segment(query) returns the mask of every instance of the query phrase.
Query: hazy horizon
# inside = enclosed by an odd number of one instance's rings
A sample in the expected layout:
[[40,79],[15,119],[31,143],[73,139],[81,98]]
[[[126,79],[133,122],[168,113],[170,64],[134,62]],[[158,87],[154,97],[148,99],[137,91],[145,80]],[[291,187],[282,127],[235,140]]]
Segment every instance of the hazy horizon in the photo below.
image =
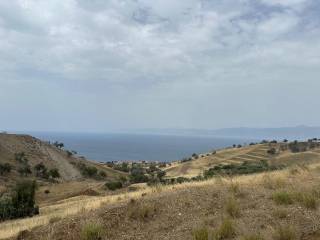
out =
[[60,1],[15,0],[0,2],[0,109],[1,113],[0,130],[7,131],[97,132],[113,132],[129,129],[157,128],[162,129],[215,129],[239,127],[261,128],[278,127],[292,127],[300,125],[319,126],[320,120],[319,106],[320,72],[320,6],[317,0],[211,0],[122,0],[70,0]]

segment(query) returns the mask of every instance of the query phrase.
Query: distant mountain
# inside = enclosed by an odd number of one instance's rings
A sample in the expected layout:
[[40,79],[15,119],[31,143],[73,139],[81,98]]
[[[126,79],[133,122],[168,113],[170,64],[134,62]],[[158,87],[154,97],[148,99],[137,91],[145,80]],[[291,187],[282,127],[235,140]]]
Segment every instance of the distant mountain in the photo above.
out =
[[178,135],[182,135],[191,136],[189,135],[220,137],[247,138],[258,139],[285,139],[293,140],[298,139],[296,140],[311,138],[320,138],[320,127],[297,126],[295,127],[290,127],[268,128],[248,128],[244,127],[234,128],[226,128],[213,130],[205,129],[143,129],[136,131],[137,133],[160,134]]

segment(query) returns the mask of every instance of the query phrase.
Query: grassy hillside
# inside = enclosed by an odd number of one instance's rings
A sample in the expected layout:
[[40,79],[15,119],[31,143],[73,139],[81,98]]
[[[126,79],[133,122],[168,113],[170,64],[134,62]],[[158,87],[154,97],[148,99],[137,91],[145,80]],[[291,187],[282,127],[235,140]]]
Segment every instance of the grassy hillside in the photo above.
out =
[[[20,232],[21,239],[136,239],[175,239],[180,240],[191,239],[264,239],[283,240],[290,239],[318,239],[320,232],[320,213],[318,208],[320,196],[319,188],[320,180],[320,164],[313,164],[306,168],[296,167],[274,172],[250,175],[232,178],[217,178],[201,182],[184,183],[179,185],[148,188],[136,192],[122,194],[114,196],[74,198],[42,209],[42,215],[30,219],[18,220],[0,224],[0,234],[3,238],[12,236],[21,230],[35,228],[31,231]],[[97,233],[102,238],[83,238],[91,231]]]
[[[202,174],[206,170],[220,164],[224,165],[227,164],[240,164],[244,162],[254,162],[265,161],[271,165],[280,165],[282,164],[288,166],[294,164],[300,164],[316,162],[320,161],[320,149],[319,147],[298,153],[293,153],[288,149],[281,146],[286,146],[290,143],[265,143],[263,144],[259,144],[237,148],[233,148],[221,149],[214,153],[208,153],[200,154],[197,159],[193,158],[188,161],[180,161],[172,163],[171,165],[164,169],[168,178],[186,177],[187,178],[195,177]],[[271,149],[275,149],[277,153],[271,154],[267,152]],[[280,148],[284,148],[281,151]]]
[[[304,142],[302,143],[268,143],[242,147],[223,149],[213,153],[205,153],[186,161],[174,163],[165,168],[167,174],[166,178],[191,177],[201,174],[206,170],[220,166],[240,166],[244,163],[253,163],[266,162],[270,165],[284,165],[282,169],[251,174],[237,175],[215,174],[212,178],[178,184],[159,185],[135,184],[112,193],[106,191],[102,182],[91,179],[64,182],[60,184],[43,184],[37,192],[37,200],[40,204],[40,215],[29,218],[6,221],[0,224],[0,239],[37,239],[45,240],[72,239],[101,240],[108,239],[121,240],[138,239],[212,240],[235,239],[255,240],[262,239],[283,240],[304,239],[311,240],[320,238],[320,214],[319,210],[320,196],[320,154],[319,143]],[[49,189],[50,196],[44,192]]]
[[[71,154],[66,150],[57,147],[53,145],[30,136],[26,135],[5,134],[0,133],[0,164],[4,166],[9,163],[11,169],[10,172],[3,172],[0,176],[0,196],[18,181],[22,179],[35,179],[38,181],[39,189],[37,196],[41,203],[43,201],[56,200],[83,194],[94,194],[87,189],[99,190],[99,188],[104,182],[113,181],[127,175],[123,172],[117,171],[102,164],[84,159]],[[47,175],[51,169],[57,169],[60,176],[54,179]],[[96,168],[97,173],[91,176],[87,175],[85,169],[90,168]],[[40,164],[46,168],[46,174],[36,170],[36,166]],[[28,174],[20,173],[23,168],[27,168],[31,171]],[[99,175],[102,171],[104,173],[103,178]],[[43,194],[47,190],[51,194]]]

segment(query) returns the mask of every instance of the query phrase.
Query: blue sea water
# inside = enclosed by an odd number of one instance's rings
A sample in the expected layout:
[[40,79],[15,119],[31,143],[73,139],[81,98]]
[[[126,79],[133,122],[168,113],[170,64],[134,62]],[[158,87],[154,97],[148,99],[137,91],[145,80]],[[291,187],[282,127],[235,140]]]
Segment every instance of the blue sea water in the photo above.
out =
[[106,134],[55,133],[41,133],[29,133],[34,136],[46,141],[56,141],[63,142],[65,146],[65,149],[77,151],[79,155],[86,157],[87,159],[94,160],[101,162],[114,161],[138,161],[142,160],[149,161],[167,161],[179,160],[185,157],[191,156],[192,153],[201,153],[216,149],[232,146],[234,144],[242,144],[249,143],[254,140],[235,138],[219,138],[204,136],[183,136],[161,135],[133,134],[118,134],[114,133]]

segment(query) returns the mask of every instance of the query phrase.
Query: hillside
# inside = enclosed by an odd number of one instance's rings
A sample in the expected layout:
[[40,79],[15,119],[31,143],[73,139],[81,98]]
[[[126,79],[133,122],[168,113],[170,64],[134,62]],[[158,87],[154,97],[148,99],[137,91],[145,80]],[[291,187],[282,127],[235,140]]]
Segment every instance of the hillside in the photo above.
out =
[[[84,159],[71,154],[67,151],[28,135],[22,135],[8,134],[0,133],[0,163],[3,167],[6,163],[10,165],[11,171],[0,174],[0,194],[5,191],[19,179],[35,179],[39,182],[40,190],[39,196],[41,200],[44,197],[40,191],[46,189],[54,193],[47,196],[45,196],[47,201],[51,197],[54,199],[62,199],[66,197],[80,194],[85,191],[88,187],[96,186],[100,186],[101,182],[111,181],[117,179],[121,176],[126,176],[125,173],[117,171],[102,164]],[[104,178],[98,175],[90,176],[84,173],[84,168],[93,167],[97,169],[97,174],[104,172]],[[48,175],[51,169],[57,169],[59,173],[60,177],[53,179]],[[40,164],[45,168],[45,175],[42,168],[37,172],[35,168]],[[20,171],[27,168],[30,172],[24,171]]]
[[[320,232],[320,214],[318,208],[320,196],[319,191],[320,178],[319,163],[303,167],[293,167],[287,170],[229,178],[218,178],[201,182],[184,183],[179,185],[148,188],[135,192],[103,197],[91,197],[72,199],[43,209],[43,214],[32,219],[18,220],[0,224],[0,234],[3,238],[11,236],[21,230],[35,228],[31,231],[24,231],[19,234],[20,239],[34,240],[55,239],[112,239],[116,240],[141,239],[174,239],[178,240],[193,239],[262,239],[283,240],[304,239],[309,240],[318,239]],[[91,230],[97,233],[98,238],[82,238]]]
[[[164,169],[168,178],[186,177],[187,178],[195,177],[202,174],[206,170],[220,164],[222,165],[231,164],[240,164],[246,162],[254,162],[265,161],[271,165],[283,165],[288,166],[296,164],[308,164],[320,161],[320,151],[319,144],[315,143],[317,147],[302,152],[294,153],[288,149],[288,143],[263,143],[237,148],[232,148],[222,149],[215,152],[200,154],[197,159],[190,159],[190,161],[180,161],[172,163],[172,164]],[[267,152],[273,148],[277,151],[274,155]]]
[[[13,220],[0,223],[0,239],[12,238],[25,239],[29,240],[34,239],[82,239],[142,239],[191,239],[197,240],[218,239],[262,239],[283,240],[304,239],[311,240],[316,239],[320,236],[319,213],[320,193],[318,188],[320,184],[320,154],[319,141],[294,143],[264,143],[241,147],[222,149],[216,152],[202,154],[185,162],[176,162],[165,168],[167,174],[166,178],[175,178],[179,177],[190,178],[216,166],[236,166],[245,162],[258,162],[265,161],[272,165],[282,165],[283,169],[251,174],[226,176],[218,175],[207,180],[187,182],[181,184],[148,186],[144,184],[139,184],[111,194],[101,194],[101,184],[86,180],[80,183],[73,181],[57,184],[51,186],[52,196],[48,198],[43,192],[44,187],[37,193],[37,197],[40,202],[40,215],[30,218]],[[93,231],[99,238],[88,238],[83,236]],[[80,194],[86,188],[88,192],[95,190],[97,194]],[[272,155],[269,149],[274,149]]]

